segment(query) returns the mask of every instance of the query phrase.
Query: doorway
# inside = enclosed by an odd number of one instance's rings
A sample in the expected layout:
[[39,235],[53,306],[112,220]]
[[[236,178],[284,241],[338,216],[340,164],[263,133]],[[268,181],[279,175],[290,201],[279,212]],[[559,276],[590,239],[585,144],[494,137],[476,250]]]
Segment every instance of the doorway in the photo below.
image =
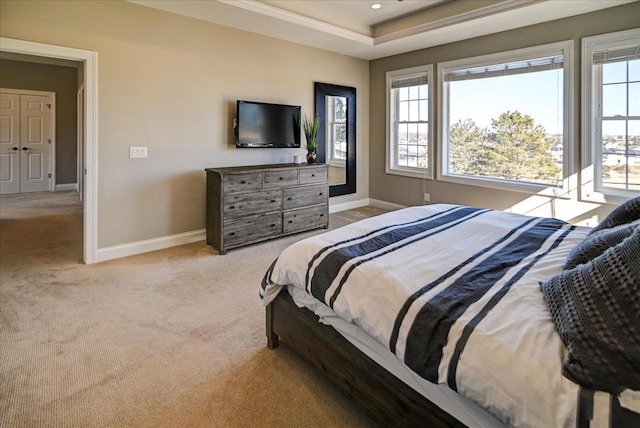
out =
[[98,117],[97,98],[98,93],[97,64],[98,56],[97,52],[59,46],[0,37],[0,51],[18,54],[83,62],[83,83],[85,96],[84,101],[84,141],[85,145],[83,153],[84,158],[82,174],[84,174],[83,187],[84,212],[83,219],[83,261],[87,264],[97,263],[97,179],[98,170],[97,159],[97,147],[98,143],[97,124]]
[[55,174],[55,93],[39,91],[0,89],[0,194],[41,192],[54,190],[53,186]]

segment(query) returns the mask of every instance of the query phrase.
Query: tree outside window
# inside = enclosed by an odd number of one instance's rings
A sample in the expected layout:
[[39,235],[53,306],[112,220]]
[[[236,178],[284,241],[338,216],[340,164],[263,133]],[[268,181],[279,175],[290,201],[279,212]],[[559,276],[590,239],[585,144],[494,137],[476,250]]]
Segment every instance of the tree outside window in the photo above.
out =
[[512,51],[440,63],[439,68],[442,84],[441,170],[439,178],[445,181],[489,187],[556,194],[569,190],[568,182],[570,159],[568,152],[571,126],[564,118],[570,118],[570,67],[573,44],[569,41]]

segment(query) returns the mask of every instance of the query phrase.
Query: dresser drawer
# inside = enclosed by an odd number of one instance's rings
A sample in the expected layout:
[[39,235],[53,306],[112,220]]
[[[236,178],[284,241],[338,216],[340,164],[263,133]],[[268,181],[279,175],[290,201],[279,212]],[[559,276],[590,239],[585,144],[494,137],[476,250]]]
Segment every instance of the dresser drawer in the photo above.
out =
[[225,193],[258,190],[263,188],[263,172],[256,172],[254,173],[233,174],[225,175],[223,178],[223,192]]
[[318,204],[327,203],[328,199],[328,186],[324,184],[322,185],[317,185],[283,189],[283,209],[288,209]]
[[300,176],[299,183],[301,184],[316,183],[327,182],[327,167],[305,167],[300,169]]
[[278,211],[282,209],[282,190],[275,190],[227,195],[223,197],[223,214],[228,219],[233,219],[262,213]]
[[215,248],[222,256],[229,249],[283,236],[284,217],[288,220],[286,229],[289,234],[328,226],[328,206],[329,186],[327,182],[327,166],[322,164],[278,164],[276,165],[255,165],[244,167],[207,168],[206,226],[207,230],[207,243]]
[[266,188],[280,187],[294,185],[298,184],[298,172],[297,168],[292,170],[270,171],[265,171],[264,176]]
[[280,213],[276,213],[262,216],[225,223],[224,228],[224,246],[229,247],[238,244],[248,243],[265,238],[280,235],[282,230],[282,222]]
[[296,210],[288,211],[283,213],[283,232],[287,233],[304,230],[327,225],[328,211],[328,206],[326,205],[307,208]]

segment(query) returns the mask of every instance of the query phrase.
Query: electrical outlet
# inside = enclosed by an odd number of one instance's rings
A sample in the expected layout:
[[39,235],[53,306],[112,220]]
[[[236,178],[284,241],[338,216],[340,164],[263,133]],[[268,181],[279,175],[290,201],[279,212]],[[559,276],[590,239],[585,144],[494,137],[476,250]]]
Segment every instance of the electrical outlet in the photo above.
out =
[[136,158],[147,158],[147,147],[130,147],[130,157],[131,159]]
[[424,202],[429,202],[430,200],[430,194],[428,193],[424,193]]

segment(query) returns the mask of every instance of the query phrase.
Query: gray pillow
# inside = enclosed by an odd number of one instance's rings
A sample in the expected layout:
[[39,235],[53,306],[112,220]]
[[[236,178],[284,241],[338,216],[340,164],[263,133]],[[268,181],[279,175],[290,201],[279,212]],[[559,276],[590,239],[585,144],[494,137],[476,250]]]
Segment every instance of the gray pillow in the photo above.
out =
[[599,224],[593,229],[591,233],[594,233],[600,230],[614,227],[619,225],[631,223],[636,220],[640,219],[640,197],[635,198],[627,201],[616,208]]
[[574,248],[568,256],[563,269],[567,270],[589,261],[599,256],[609,248],[618,244],[631,235],[640,224],[640,196],[625,202],[615,209],[599,224],[591,231],[584,241]]
[[563,366],[563,372],[565,376],[586,387],[618,394],[625,389],[640,390],[640,228],[636,228],[630,236],[593,259],[572,269],[566,270],[550,280],[540,285],[558,333],[568,350],[568,357]]
[[579,244],[570,253],[563,268],[565,270],[572,269],[577,266],[586,263],[602,254],[608,249],[620,243],[625,239],[632,235],[635,230],[640,226],[640,219],[633,222],[608,228],[602,228],[598,230],[592,230],[588,236]]

